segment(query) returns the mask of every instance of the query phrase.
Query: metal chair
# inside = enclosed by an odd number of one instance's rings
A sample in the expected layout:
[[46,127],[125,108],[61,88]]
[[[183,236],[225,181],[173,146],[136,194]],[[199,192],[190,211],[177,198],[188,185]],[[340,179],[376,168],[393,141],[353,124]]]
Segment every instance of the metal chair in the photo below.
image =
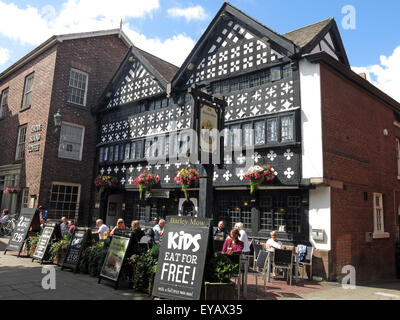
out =
[[278,269],[282,269],[287,271],[286,281],[290,276],[290,286],[292,282],[293,259],[294,253],[294,249],[292,250],[275,249],[274,252],[272,263],[272,265],[275,270]]
[[304,259],[299,261],[299,267],[302,267],[302,278],[304,278],[304,274],[306,271],[306,266],[309,266],[310,268],[310,274],[309,279],[311,280],[313,279],[312,270],[312,262],[313,252],[314,248],[311,246],[307,246],[307,251],[305,256]]
[[258,254],[256,261],[256,265],[255,268],[250,272],[255,275],[256,279],[256,293],[258,289],[258,278],[259,276],[263,276],[264,282],[264,294],[266,290],[266,275],[269,261],[268,260],[268,255],[271,254],[267,251],[263,250],[260,250]]
[[255,243],[254,241],[253,245],[254,251],[253,261],[253,265],[252,269],[255,270],[256,270],[256,266],[259,253],[264,250],[264,249],[261,243]]

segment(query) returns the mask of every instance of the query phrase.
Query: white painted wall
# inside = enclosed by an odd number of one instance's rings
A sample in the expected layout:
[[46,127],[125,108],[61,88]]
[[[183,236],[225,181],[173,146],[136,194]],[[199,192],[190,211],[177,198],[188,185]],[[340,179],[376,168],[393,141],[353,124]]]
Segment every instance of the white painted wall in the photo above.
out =
[[[310,241],[314,248],[322,250],[331,250],[331,187],[327,186],[319,186],[315,189],[309,191],[309,219]],[[312,229],[320,229],[324,230],[324,241],[314,241],[312,237]]]
[[314,64],[309,62],[305,59],[302,59],[299,64],[300,76],[301,111],[302,148],[302,177],[306,179],[309,178],[323,178],[323,160],[322,137],[321,110],[321,93],[320,72],[320,68],[319,64]]

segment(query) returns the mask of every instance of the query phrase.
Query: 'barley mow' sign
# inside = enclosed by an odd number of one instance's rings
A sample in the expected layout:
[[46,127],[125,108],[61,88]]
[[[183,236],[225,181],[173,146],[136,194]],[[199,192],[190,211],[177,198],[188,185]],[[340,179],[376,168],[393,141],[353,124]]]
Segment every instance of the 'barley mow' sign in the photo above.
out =
[[158,297],[187,300],[199,300],[200,298],[203,281],[203,275],[207,251],[208,241],[210,233],[210,220],[191,217],[171,216],[167,219],[162,239],[152,295]]

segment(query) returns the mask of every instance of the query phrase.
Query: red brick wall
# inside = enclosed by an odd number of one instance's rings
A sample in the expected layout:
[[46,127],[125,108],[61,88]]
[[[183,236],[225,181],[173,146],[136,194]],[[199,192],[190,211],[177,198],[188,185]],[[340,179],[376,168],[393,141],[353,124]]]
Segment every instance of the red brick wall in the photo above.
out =
[[[50,127],[44,162],[45,169],[42,176],[43,181],[39,199],[43,203],[48,203],[51,191],[51,186],[53,181],[76,183],[81,184],[81,207],[80,222],[86,224],[90,208],[90,196],[94,181],[93,168],[96,152],[96,137],[97,133],[95,117],[90,112],[91,108],[95,105],[126,54],[128,50],[127,46],[116,36],[107,36],[66,41],[58,46],[53,93],[51,104],[51,116],[60,109],[63,121],[83,126],[85,127],[84,145],[81,161],[58,158],[58,152],[60,133],[54,135],[50,133],[54,128],[54,122],[50,123]],[[85,108],[67,102],[69,77],[71,68],[77,69],[88,73],[88,91]]]
[[[95,118],[90,112],[114,74],[129,49],[117,35],[99,37],[64,41],[56,45],[7,78],[0,81],[0,92],[5,88],[9,87],[9,107],[6,111],[4,119],[0,120],[0,139],[2,154],[0,158],[0,166],[15,163],[15,155],[19,125],[27,124],[27,139],[31,136],[30,129],[33,125],[42,124],[43,128],[41,133],[40,152],[28,153],[26,144],[26,157],[22,162],[21,187],[29,187],[29,193],[39,195],[36,204],[48,205],[52,182],[65,182],[81,184],[81,210],[80,222],[86,225],[89,212],[90,195],[93,184],[93,170],[97,130]],[[85,131],[82,161],[57,158],[60,138],[60,131],[53,135],[54,127],[53,117],[59,108],[62,114],[62,120],[68,122],[84,126]],[[89,78],[86,108],[67,103],[69,77],[71,67],[88,73]],[[25,78],[31,71],[35,72],[32,103],[31,109],[20,112]],[[18,210],[21,204],[21,194],[18,201]]]
[[[395,276],[394,247],[396,236],[396,214],[393,194],[395,189],[400,189],[400,184],[397,179],[397,164],[395,138],[400,136],[400,129],[393,125],[394,119],[394,112],[377,99],[355,84],[344,78],[322,64],[321,67],[322,115],[324,162],[324,177],[329,179],[343,181],[346,190],[336,188],[332,188],[331,197],[332,259],[330,263],[330,272],[331,278],[340,278],[342,266],[353,265],[356,269],[357,280],[370,280],[378,278],[389,278]],[[373,217],[373,192],[384,194],[384,216],[385,232],[390,232],[390,239],[375,239],[370,242],[366,242],[366,232],[374,232]],[[383,135],[384,128],[390,132],[388,136]],[[368,200],[364,201],[364,192],[368,192]]]
[[[8,100],[8,107],[5,111],[4,117],[0,122],[0,148],[2,151],[0,158],[0,166],[17,163],[22,163],[20,182],[22,187],[29,186],[30,190],[30,194],[38,194],[40,188],[44,147],[46,140],[46,134],[53,79],[56,57],[56,48],[55,46],[50,49],[30,62],[14,73],[6,78],[0,81],[0,92],[9,87]],[[16,149],[19,126],[27,124],[27,140],[31,135],[30,130],[33,125],[42,124],[43,128],[41,133],[40,152],[28,153],[27,147],[28,143],[26,144],[24,161],[15,161]],[[31,104],[31,108],[21,111],[25,81],[25,77],[34,71],[34,79]]]

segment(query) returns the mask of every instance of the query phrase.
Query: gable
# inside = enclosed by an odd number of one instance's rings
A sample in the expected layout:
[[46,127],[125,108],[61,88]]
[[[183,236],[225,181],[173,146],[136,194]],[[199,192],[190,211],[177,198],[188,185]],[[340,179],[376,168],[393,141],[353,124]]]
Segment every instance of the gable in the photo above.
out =
[[174,87],[186,87],[195,83],[199,84],[206,82],[216,81],[225,78],[232,77],[264,68],[269,65],[285,60],[289,60],[289,57],[295,54],[295,45],[289,40],[274,32],[253,19],[249,17],[239,10],[225,3],[194,48],[174,78],[172,85]]
[[165,92],[158,80],[149,71],[133,53],[126,61],[126,64],[121,66],[122,70],[117,87],[116,85],[106,107],[107,109],[131,103],[140,100],[155,96]]
[[323,51],[327,53],[331,56],[338,61],[340,61],[339,56],[339,49],[336,48],[333,41],[330,33],[327,33],[323,39],[318,43],[310,53],[315,53]]

